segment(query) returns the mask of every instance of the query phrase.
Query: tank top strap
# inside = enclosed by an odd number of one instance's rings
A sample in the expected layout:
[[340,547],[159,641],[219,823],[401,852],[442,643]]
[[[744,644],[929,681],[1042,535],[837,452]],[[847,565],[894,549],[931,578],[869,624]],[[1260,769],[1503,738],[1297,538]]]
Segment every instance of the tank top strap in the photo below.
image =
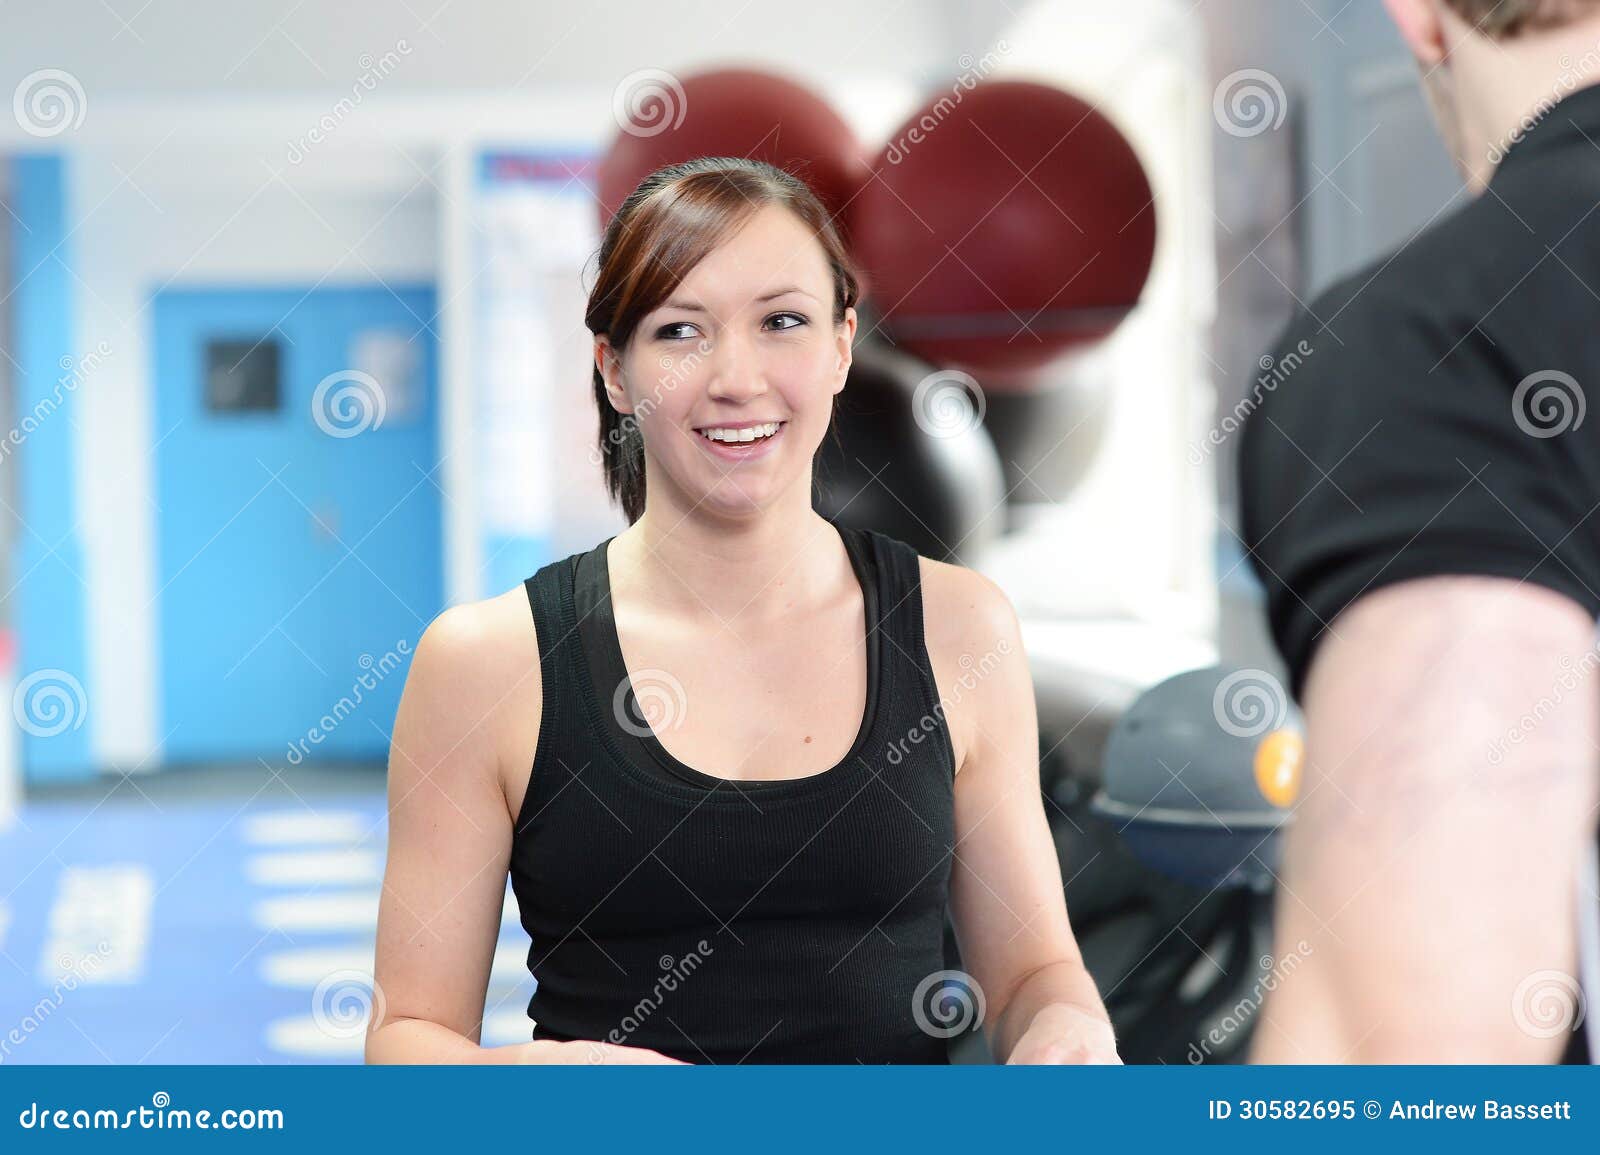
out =
[[[538,643],[542,689],[539,734],[523,808],[523,816],[542,804],[548,788],[550,758],[570,754],[567,745],[574,727],[584,730],[581,703],[574,703],[575,688],[580,685],[581,638],[571,601],[572,574],[579,555],[575,554],[548,563],[524,581]],[[518,830],[523,825],[519,815]]]
[[942,772],[952,780],[955,774],[954,755],[948,732],[948,724],[926,644],[920,563],[917,549],[905,542],[875,530],[848,530],[840,526],[841,534],[856,534],[875,574],[878,605],[878,623],[886,682],[896,687],[890,711],[904,725],[920,726],[925,735],[937,732],[941,738],[932,745],[939,752]]
[[919,561],[916,550],[909,544],[874,530],[853,530],[840,527],[841,534],[854,536],[869,562],[869,566],[875,577],[878,606],[878,627],[887,637],[910,653],[924,648],[924,634]]
[[[573,555],[545,565],[524,581],[538,635],[541,667],[541,673],[557,677],[556,688],[576,657],[579,645],[577,624],[573,618],[569,593],[572,571],[579,555]],[[547,678],[544,697],[548,700],[552,687]]]

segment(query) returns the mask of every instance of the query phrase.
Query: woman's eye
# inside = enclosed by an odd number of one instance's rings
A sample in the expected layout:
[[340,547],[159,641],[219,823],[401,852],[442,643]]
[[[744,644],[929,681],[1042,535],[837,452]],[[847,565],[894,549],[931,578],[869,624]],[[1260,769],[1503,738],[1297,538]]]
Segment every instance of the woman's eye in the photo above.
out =
[[[662,326],[656,332],[657,340],[673,341],[686,340],[693,336],[694,324],[687,322],[677,322]],[[775,325],[773,331],[786,331],[809,323],[804,316],[796,313],[786,312],[773,315],[766,320],[770,323],[783,321],[787,323]]]

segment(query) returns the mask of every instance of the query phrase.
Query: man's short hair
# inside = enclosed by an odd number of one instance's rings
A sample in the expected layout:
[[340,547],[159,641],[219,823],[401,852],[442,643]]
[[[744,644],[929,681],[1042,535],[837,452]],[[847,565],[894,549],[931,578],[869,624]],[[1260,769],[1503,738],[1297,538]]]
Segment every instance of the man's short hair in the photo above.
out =
[[1598,0],[1445,0],[1451,8],[1484,35],[1494,39],[1509,39],[1527,31],[1554,28],[1591,14],[1596,10]]

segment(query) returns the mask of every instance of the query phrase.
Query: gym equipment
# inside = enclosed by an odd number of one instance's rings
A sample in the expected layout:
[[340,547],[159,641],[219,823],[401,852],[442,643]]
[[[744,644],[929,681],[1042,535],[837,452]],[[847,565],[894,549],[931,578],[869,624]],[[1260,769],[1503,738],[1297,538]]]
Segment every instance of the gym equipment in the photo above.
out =
[[1103,785],[1092,802],[1096,812],[1115,824],[1130,847],[1145,863],[1180,882],[1207,889],[1237,886],[1271,887],[1280,860],[1278,832],[1290,819],[1289,809],[1298,793],[1303,761],[1303,722],[1279,681],[1263,670],[1213,666],[1176,675],[1145,691],[1119,719],[1108,738],[1103,763]]
[[980,82],[956,99],[944,92],[907,120],[873,161],[873,175],[850,207],[856,252],[885,312],[885,331],[895,343],[930,361],[974,371],[1024,369],[1048,362],[1069,347],[1099,340],[1113,330],[1137,302],[1153,261],[1157,223],[1151,188],[1133,148],[1108,119],[1082,100],[1056,87],[1029,82]]
[[1299,789],[1303,755],[1300,715],[1275,678],[1263,671],[1212,665],[1176,675],[1147,690],[1118,718],[1104,749],[1098,791],[1087,774],[1054,773],[1047,799],[1080,948],[1105,997],[1125,1062],[1208,1063],[1243,1061],[1271,975],[1273,883],[1279,860],[1278,836]]
[[627,118],[598,167],[598,194],[602,229],[637,183],[657,168],[703,156],[737,156],[765,161],[803,179],[825,205],[848,245],[848,221],[840,214],[871,173],[866,151],[838,112],[812,90],[784,77],[756,70],[724,68],[688,77],[678,84],[665,74],[647,74],[618,92],[618,116]]
[[953,561],[976,556],[1004,527],[1004,483],[1000,459],[982,422],[981,393],[975,395],[965,374],[934,368],[870,336],[859,339],[844,390],[838,396],[834,432],[824,439],[814,470],[813,504],[817,511],[848,526],[876,529],[906,542],[928,557]]
[[[1044,803],[1056,847],[1074,932],[1085,963],[1101,991],[1117,1034],[1119,1055],[1129,1064],[1243,1062],[1255,1023],[1265,973],[1260,960],[1271,951],[1272,892],[1248,887],[1203,891],[1170,878],[1143,862],[1091,802],[1095,768],[1071,764],[1057,735],[1043,733],[1040,742]],[[952,1041],[952,1062],[990,1062],[983,1040],[964,1037]],[[953,944],[947,947],[948,966],[961,966]]]

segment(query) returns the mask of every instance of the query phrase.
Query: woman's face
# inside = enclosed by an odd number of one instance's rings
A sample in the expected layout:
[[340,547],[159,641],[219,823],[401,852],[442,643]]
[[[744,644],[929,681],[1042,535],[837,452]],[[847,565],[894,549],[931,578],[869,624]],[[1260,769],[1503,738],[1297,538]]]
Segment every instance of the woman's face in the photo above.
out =
[[832,276],[823,248],[800,220],[781,206],[767,206],[692,269],[666,302],[643,318],[621,358],[619,375],[605,337],[596,337],[596,354],[613,406],[639,423],[646,450],[648,492],[659,501],[663,482],[684,500],[684,509],[698,508],[733,516],[762,508],[809,475],[812,459],[828,428],[833,397],[844,387],[856,325],[855,309],[847,309],[844,323],[834,325]]

